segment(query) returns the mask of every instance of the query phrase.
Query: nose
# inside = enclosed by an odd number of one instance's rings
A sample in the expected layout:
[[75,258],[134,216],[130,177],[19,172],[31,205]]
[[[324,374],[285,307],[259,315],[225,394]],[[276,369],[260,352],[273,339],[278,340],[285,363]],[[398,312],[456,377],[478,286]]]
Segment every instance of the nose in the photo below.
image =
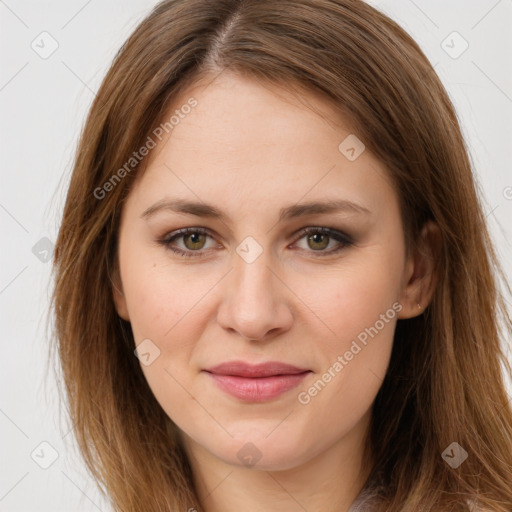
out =
[[290,329],[293,322],[292,300],[293,294],[271,266],[269,259],[264,256],[265,252],[252,263],[248,263],[235,254],[233,269],[224,281],[222,293],[222,299],[218,309],[217,320],[221,327],[248,340],[261,341],[267,341]]

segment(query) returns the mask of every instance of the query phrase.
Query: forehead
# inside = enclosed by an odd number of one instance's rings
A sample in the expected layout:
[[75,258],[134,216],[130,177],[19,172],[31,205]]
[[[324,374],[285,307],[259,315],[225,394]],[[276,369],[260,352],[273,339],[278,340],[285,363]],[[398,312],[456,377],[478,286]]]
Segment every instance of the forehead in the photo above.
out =
[[[370,205],[392,200],[394,195],[385,166],[366,150],[350,127],[333,108],[332,103],[316,94],[302,90],[299,96],[295,90],[256,81],[224,71],[214,79],[204,80],[185,89],[175,99],[163,118],[163,122],[172,118],[156,148],[150,153],[147,168],[137,184],[138,193],[156,200],[168,193],[210,203],[211,196],[226,206],[235,205],[236,197],[249,210],[277,203],[289,203],[303,198],[312,201],[337,193]],[[356,158],[347,158],[346,149],[356,150]]]
[[[224,158],[227,152],[231,154],[238,152],[245,157],[249,153],[265,149],[265,155],[271,157],[293,147],[301,148],[304,141],[309,141],[317,146],[329,131],[336,141],[339,136],[336,130],[351,131],[334,112],[334,107],[332,103],[312,92],[254,80],[225,71],[212,80],[204,80],[185,90],[176,97],[165,118],[171,118],[173,113],[178,114],[193,98],[197,104],[190,112],[180,118],[169,134],[165,134],[162,146],[166,146],[168,141],[173,146],[179,145],[181,151],[193,151],[198,148],[207,149],[210,155],[221,154]],[[325,140],[326,147],[334,141]]]

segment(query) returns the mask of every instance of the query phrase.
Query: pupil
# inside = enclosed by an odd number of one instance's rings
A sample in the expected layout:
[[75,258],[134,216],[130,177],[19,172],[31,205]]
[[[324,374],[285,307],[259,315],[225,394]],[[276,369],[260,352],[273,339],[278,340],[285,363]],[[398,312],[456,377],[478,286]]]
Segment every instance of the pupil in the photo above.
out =
[[320,248],[324,248],[326,246],[325,241],[326,240],[327,240],[328,235],[327,235],[320,233],[316,233],[310,236],[314,244],[321,244]]
[[198,244],[202,244],[200,239],[202,235],[201,233],[190,233],[192,234],[187,234],[185,237],[185,241],[186,245],[188,243],[191,247],[189,248],[193,249],[197,249],[198,248]]

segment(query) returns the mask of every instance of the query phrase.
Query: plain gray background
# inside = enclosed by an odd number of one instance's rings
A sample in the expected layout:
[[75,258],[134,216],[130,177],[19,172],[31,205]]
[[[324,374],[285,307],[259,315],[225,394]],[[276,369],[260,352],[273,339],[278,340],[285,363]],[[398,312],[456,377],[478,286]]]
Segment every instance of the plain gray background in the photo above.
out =
[[[89,106],[113,57],[128,35],[157,2],[147,0],[83,0],[38,2],[0,0],[0,33],[2,53],[0,76],[0,120],[2,148],[0,219],[2,234],[0,277],[0,301],[2,340],[0,414],[0,509],[5,512],[110,511],[108,503],[103,500],[77,454],[69,425],[59,419],[59,401],[52,372],[45,374],[48,346],[45,324],[48,307],[52,245],[56,238],[76,143]],[[512,130],[512,0],[372,0],[372,4],[400,23],[417,41],[435,66],[457,109],[485,199],[487,218],[509,281],[512,276],[511,224],[512,210],[511,134]]]

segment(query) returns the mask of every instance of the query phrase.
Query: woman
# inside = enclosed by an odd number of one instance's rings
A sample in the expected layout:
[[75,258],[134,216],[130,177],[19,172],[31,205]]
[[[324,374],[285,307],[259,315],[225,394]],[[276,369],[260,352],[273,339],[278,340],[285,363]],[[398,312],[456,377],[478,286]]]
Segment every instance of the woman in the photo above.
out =
[[172,0],[159,3],[122,47],[98,92],[81,137],[55,252],[55,292],[56,338],[76,437],[88,467],[119,511],[200,510],[210,512],[238,510],[427,511],[512,510],[512,417],[500,365],[510,369],[499,342],[512,325],[498,288],[499,266],[492,248],[456,114],[435,72],[415,42],[394,22],[367,4],[357,0],[243,1]]

